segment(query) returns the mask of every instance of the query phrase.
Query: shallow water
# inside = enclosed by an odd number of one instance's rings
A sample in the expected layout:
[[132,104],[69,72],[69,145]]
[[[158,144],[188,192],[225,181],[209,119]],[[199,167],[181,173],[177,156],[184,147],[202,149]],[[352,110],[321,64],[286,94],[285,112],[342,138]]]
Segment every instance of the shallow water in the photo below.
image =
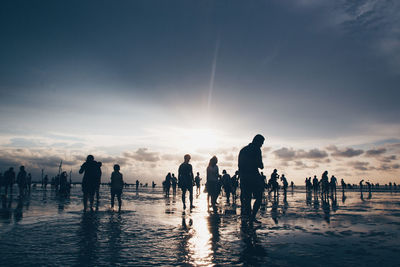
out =
[[180,195],[165,198],[160,189],[126,189],[123,194],[123,210],[120,214],[109,210],[109,191],[107,187],[102,188],[99,209],[93,212],[82,213],[81,193],[80,187],[72,188],[71,195],[68,199],[58,197],[52,190],[33,189],[30,195],[21,201],[15,196],[3,200],[0,216],[0,252],[1,266],[62,265],[66,266],[187,265],[203,266],[227,264],[231,265],[280,266],[292,265],[299,266],[320,266],[325,265],[398,266],[400,257],[400,193],[376,192],[369,196],[365,192],[361,200],[359,192],[346,192],[345,199],[339,191],[336,201],[322,202],[320,198],[308,198],[302,189],[288,192],[286,199],[281,194],[279,198],[266,198],[266,202],[259,214],[260,225],[250,226],[240,220],[240,201],[235,205],[226,206],[224,197],[219,198],[219,210],[218,215],[207,211],[206,195],[202,193],[194,198],[194,210],[183,213]]

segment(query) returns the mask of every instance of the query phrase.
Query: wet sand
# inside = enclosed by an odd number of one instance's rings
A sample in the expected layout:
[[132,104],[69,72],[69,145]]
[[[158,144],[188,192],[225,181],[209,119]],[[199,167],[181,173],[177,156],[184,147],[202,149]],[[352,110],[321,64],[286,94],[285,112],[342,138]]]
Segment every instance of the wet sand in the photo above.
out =
[[120,214],[109,210],[109,191],[107,187],[101,188],[101,198],[98,211],[82,213],[80,186],[72,189],[69,199],[60,198],[51,190],[33,189],[30,195],[20,202],[14,195],[11,203],[3,201],[0,216],[0,252],[1,266],[75,266],[180,265],[207,266],[211,265],[282,266],[353,266],[398,266],[400,258],[400,193],[376,192],[370,196],[365,192],[361,200],[359,191],[346,192],[345,199],[338,190],[337,201],[322,202],[320,198],[308,198],[303,189],[288,192],[286,200],[282,194],[278,199],[268,198],[258,217],[262,224],[251,226],[241,222],[239,200],[236,205],[225,206],[225,197],[220,197],[218,215],[207,211],[206,196],[203,192],[195,198],[193,211],[183,213],[180,195],[165,198],[160,189],[125,189],[123,196],[123,210]]

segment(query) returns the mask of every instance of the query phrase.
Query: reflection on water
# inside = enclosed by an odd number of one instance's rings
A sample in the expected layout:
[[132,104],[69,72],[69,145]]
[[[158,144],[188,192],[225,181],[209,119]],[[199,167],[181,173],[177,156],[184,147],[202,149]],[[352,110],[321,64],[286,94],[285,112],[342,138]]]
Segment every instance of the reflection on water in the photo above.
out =
[[[123,195],[123,212],[117,213],[109,210],[109,190],[105,187],[101,192],[101,198],[98,211],[83,213],[80,188],[73,188],[71,196],[67,198],[59,196],[50,190],[33,189],[31,195],[20,199],[13,195],[1,198],[0,223],[0,258],[6,259],[7,265],[45,265],[50,263],[56,265],[102,266],[119,265],[192,265],[196,266],[229,265],[310,265],[309,258],[323,258],[335,265],[372,265],[381,264],[392,265],[400,251],[397,245],[400,232],[400,194],[378,193],[362,199],[360,192],[348,192],[342,193],[340,205],[335,197],[322,199],[319,195],[296,191],[286,194],[266,197],[258,218],[263,223],[252,225],[240,222],[240,201],[230,206],[225,205],[225,198],[219,198],[218,213],[208,211],[206,194],[202,193],[195,198],[195,209],[183,213],[179,195],[166,198],[159,189],[126,190]],[[335,247],[335,254],[331,253],[325,247]],[[16,247],[10,251],[10,245]]]

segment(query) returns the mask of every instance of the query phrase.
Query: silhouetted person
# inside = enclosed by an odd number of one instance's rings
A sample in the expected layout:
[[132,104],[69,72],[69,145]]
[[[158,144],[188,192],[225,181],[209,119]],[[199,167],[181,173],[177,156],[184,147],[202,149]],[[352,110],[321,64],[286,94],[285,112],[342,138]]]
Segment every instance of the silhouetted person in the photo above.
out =
[[171,180],[173,192],[173,195],[176,195],[177,179],[174,174],[172,174],[172,178]]
[[269,182],[270,188],[271,188],[269,192],[268,191],[269,195],[273,190],[274,194],[274,197],[276,197],[278,193],[279,186],[278,182],[279,176],[277,173],[277,169],[274,169],[273,172],[270,177]]
[[221,181],[224,189],[227,200],[227,204],[230,205],[230,197],[232,190],[231,178],[229,174],[227,174],[226,170],[223,170],[222,174],[223,173]]
[[196,189],[196,193],[199,194],[200,194],[200,189],[201,191],[200,187],[201,179],[198,171],[197,174],[194,180],[195,181]]
[[168,173],[166,177],[164,183],[165,181],[165,193],[167,197],[169,197],[171,184],[172,178],[171,173]]
[[8,188],[10,188],[10,195],[11,195],[13,190],[13,186],[15,182],[15,175],[16,177],[13,167],[11,167],[4,173],[5,191],[5,195],[9,194],[8,193]]
[[294,189],[294,183],[292,180],[290,184],[291,188],[292,193]]
[[329,191],[329,184],[328,171],[326,171],[322,174],[321,183],[320,181],[321,185],[323,199],[326,199],[328,197]]
[[364,180],[361,180],[359,183],[360,191],[362,195],[363,188],[363,184]]
[[330,181],[330,185],[332,196],[335,195],[336,195],[336,194],[337,178],[334,176],[332,176]]
[[285,178],[284,174],[282,174],[281,179],[283,186],[284,193],[286,196],[288,185],[288,183],[286,177]]
[[206,177],[207,181],[206,183],[208,196],[207,199],[211,198],[211,204],[214,212],[217,212],[216,202],[219,194],[219,170],[217,165],[218,161],[217,157],[213,156],[210,160],[206,171],[207,176]]
[[182,195],[183,209],[186,209],[185,199],[186,195],[186,192],[189,191],[190,208],[193,208],[193,186],[194,180],[192,166],[189,162],[191,158],[192,157],[188,154],[187,153],[184,157],[184,161],[180,166],[178,170],[178,184],[182,191]]
[[346,187],[346,182],[345,184],[344,179],[341,179],[341,182],[342,192],[344,192]]
[[371,193],[371,189],[372,187],[370,182],[368,180],[366,183],[368,188],[368,192]]
[[[260,207],[262,199],[262,194],[264,187],[264,183],[258,169],[263,169],[264,167],[262,160],[262,155],[261,148],[264,142],[265,138],[261,135],[257,134],[253,139],[252,143],[251,143],[240,150],[238,161],[239,172],[241,181],[240,182],[241,189],[242,211],[242,217],[249,216],[250,222],[260,222],[256,219],[256,215]],[[254,195],[256,201],[254,202],[253,209],[251,207],[251,200]]]
[[45,175],[43,182],[44,189],[46,190],[47,189],[48,179],[48,175]]
[[318,194],[319,188],[319,183],[318,179],[316,175],[314,175],[314,177],[312,181],[312,185],[314,193],[314,195]]
[[139,180],[136,180],[136,190],[138,190],[139,186]]
[[117,196],[119,208],[118,209],[119,213],[121,210],[121,206],[122,202],[121,197],[124,184],[123,177],[122,173],[120,173],[120,167],[117,163],[113,168],[114,168],[114,172],[111,175],[111,209],[115,208],[114,207],[114,202],[115,196]]
[[20,170],[17,176],[17,182],[19,189],[19,196],[22,197],[25,195],[25,192],[27,184],[27,174],[25,170],[24,166],[20,166]]
[[65,196],[66,194],[67,196],[68,190],[68,186],[67,171],[66,173],[65,171],[61,173],[60,177],[60,181],[59,192],[60,194]]
[[232,190],[232,194],[233,200],[235,203],[237,196],[237,189],[239,185],[239,171],[237,171],[234,173],[236,174],[231,177]]
[[89,198],[90,204],[90,209],[93,210],[93,207],[94,197],[98,184],[98,178],[101,174],[100,166],[98,162],[93,159],[95,158],[91,155],[88,155],[87,158],[86,162],[82,165],[79,171],[80,174],[84,173],[84,175],[82,181],[83,200],[84,204],[84,211],[86,211],[87,207],[87,202]]

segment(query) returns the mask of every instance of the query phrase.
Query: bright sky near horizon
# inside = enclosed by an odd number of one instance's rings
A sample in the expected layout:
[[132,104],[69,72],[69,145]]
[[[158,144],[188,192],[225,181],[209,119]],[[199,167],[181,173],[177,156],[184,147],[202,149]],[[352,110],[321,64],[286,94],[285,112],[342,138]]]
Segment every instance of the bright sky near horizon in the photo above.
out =
[[51,175],[55,175],[61,158],[67,171],[72,169],[75,180],[79,180],[78,169],[88,153],[103,162],[103,181],[108,180],[113,164],[118,163],[130,183],[137,179],[160,182],[168,172],[176,172],[184,154],[191,153],[194,171],[199,171],[205,180],[205,169],[212,155],[219,157],[219,166],[232,174],[236,170],[238,150],[250,142],[255,134],[261,133],[267,138],[263,151],[267,177],[275,168],[297,184],[303,184],[305,176],[321,175],[324,170],[353,184],[362,179],[385,183],[392,181],[399,183],[400,165],[400,90],[400,2],[385,0],[341,1],[315,0],[229,1],[140,1],[2,1],[0,12],[0,113],[0,171],[23,164],[38,180],[41,168]]

